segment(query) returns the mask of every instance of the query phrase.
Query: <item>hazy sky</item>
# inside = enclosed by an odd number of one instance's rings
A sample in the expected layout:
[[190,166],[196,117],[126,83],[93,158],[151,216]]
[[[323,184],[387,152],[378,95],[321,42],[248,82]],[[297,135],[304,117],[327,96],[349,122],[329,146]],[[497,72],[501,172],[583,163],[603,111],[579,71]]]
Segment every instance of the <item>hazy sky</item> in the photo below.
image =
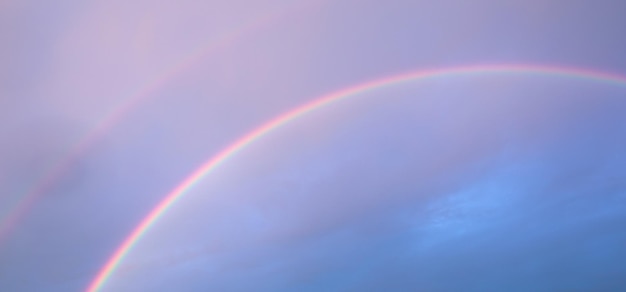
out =
[[[129,254],[102,291],[617,291],[626,289],[626,229],[626,84],[535,73],[498,74],[490,73],[411,81],[373,90],[303,116],[255,142],[211,173],[163,216]],[[576,67],[626,76],[626,4],[619,1],[460,1],[320,1],[246,0],[224,1],[69,1],[1,0],[0,6],[0,291],[83,291],[128,234],[161,199],[206,160],[261,123],[317,97],[369,81],[408,72],[486,64],[528,64]]]

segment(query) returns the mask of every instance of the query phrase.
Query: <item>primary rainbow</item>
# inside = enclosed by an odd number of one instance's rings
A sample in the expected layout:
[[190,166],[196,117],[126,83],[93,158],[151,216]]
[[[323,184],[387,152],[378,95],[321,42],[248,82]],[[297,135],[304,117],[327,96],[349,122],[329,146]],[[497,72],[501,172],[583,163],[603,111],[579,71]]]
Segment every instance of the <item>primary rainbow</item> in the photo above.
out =
[[371,90],[410,81],[448,77],[460,75],[487,73],[534,73],[588,79],[622,85],[626,85],[626,77],[615,74],[585,69],[555,66],[533,65],[518,65],[501,64],[497,65],[484,65],[417,71],[364,83],[320,97],[286,112],[270,120],[246,134],[208,160],[166,195],[164,199],[140,222],[106,262],[89,285],[86,292],[95,292],[100,290],[132,248],[158,219],[178,200],[199,181],[218,166],[258,139],[297,118],[336,102]]

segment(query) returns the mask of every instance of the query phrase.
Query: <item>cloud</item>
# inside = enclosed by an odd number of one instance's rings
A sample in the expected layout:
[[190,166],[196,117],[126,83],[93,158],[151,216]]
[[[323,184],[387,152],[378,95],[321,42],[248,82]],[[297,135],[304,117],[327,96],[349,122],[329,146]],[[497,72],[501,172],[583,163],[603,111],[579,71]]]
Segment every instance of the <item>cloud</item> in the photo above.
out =
[[[587,287],[604,287],[604,281],[617,279],[586,271],[590,265],[609,260],[604,253],[589,254],[590,246],[612,246],[614,256],[624,254],[613,245],[625,236],[618,226],[624,219],[621,186],[607,187],[603,180],[623,172],[611,166],[625,141],[621,134],[625,129],[610,118],[597,116],[587,102],[574,104],[565,112],[562,107],[541,107],[546,111],[536,112],[532,103],[562,102],[572,92],[562,89],[560,83],[538,99],[524,99],[487,108],[478,102],[486,89],[473,83],[452,80],[443,82],[465,95],[451,95],[449,90],[438,88],[422,99],[413,98],[423,87],[410,85],[402,89],[377,92],[367,99],[321,114],[327,120],[319,120],[314,115],[269,137],[257,147],[246,150],[175,206],[137,247],[118,276],[112,280],[111,288],[120,290],[180,288],[192,291],[202,289],[281,291],[377,291],[389,289],[408,290],[419,287],[436,291],[502,289],[563,289],[580,285]],[[510,84],[506,94],[496,97],[520,99],[527,95],[510,92],[523,92],[534,82],[545,83],[532,75]],[[445,113],[458,113],[439,118],[432,115],[415,115],[414,111],[427,112],[444,105],[450,107]],[[604,265],[608,274],[619,274],[619,266]],[[549,124],[537,133],[537,119]],[[581,156],[607,147],[614,151]],[[607,99],[619,98],[620,88],[616,89]],[[500,76],[483,76],[480,80],[500,80]],[[595,143],[588,143],[588,136],[599,133]],[[155,281],[154,274],[162,275],[163,281]],[[559,267],[572,264],[571,268],[558,271]]]

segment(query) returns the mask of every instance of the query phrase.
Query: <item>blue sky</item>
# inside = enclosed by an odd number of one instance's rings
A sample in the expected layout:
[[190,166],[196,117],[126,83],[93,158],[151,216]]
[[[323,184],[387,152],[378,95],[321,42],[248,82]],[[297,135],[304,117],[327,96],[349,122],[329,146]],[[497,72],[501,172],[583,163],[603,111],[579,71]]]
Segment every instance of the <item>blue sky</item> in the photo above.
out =
[[[161,219],[131,252],[102,291],[572,291],[623,290],[626,207],[624,149],[626,142],[626,86],[543,74],[484,74],[405,83],[369,92],[302,117],[256,142],[204,179]],[[118,245],[150,210],[201,163],[257,125],[315,97],[365,82],[407,72],[446,67],[501,63],[562,65],[626,75],[625,5],[616,1],[383,1],[287,1],[283,0],[193,1],[56,1],[6,1],[0,3],[0,216],[3,221],[25,197],[96,125],[127,101],[146,91],[145,98],[100,135],[21,215],[0,243],[0,291],[83,291]]]

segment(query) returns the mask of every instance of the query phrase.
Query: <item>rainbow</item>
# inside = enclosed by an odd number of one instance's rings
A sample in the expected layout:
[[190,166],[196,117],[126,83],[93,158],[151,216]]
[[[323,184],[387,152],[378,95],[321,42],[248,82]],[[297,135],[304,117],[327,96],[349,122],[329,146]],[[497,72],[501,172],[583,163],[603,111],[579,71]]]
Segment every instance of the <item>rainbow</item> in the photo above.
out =
[[0,217],[0,243],[4,240],[17,225],[18,221],[28,212],[42,195],[46,193],[64,176],[68,173],[71,169],[86,153],[90,148],[134,110],[144,103],[160,89],[166,85],[177,76],[187,71],[193,66],[212,53],[227,46],[244,35],[261,28],[276,20],[281,16],[294,9],[302,9],[301,5],[293,7],[284,7],[278,10],[271,11],[252,20],[231,31],[224,34],[194,50],[154,80],[137,92],[133,94],[107,114],[84,136],[71,148],[63,158],[54,163],[36,183],[11,207],[5,216]]
[[394,76],[364,83],[320,97],[286,112],[266,122],[238,139],[205,162],[165,196],[134,229],[106,262],[86,289],[87,292],[95,292],[101,290],[107,281],[111,277],[126,255],[131,251],[134,246],[171,206],[179,200],[204,177],[227,160],[249,145],[282,126],[300,117],[345,99],[356,96],[361,93],[405,82],[412,81],[467,75],[491,73],[508,74],[526,74],[530,73],[592,80],[620,85],[626,85],[626,77],[620,75],[591,70],[565,67],[537,65],[514,65],[483,65],[419,71]]

